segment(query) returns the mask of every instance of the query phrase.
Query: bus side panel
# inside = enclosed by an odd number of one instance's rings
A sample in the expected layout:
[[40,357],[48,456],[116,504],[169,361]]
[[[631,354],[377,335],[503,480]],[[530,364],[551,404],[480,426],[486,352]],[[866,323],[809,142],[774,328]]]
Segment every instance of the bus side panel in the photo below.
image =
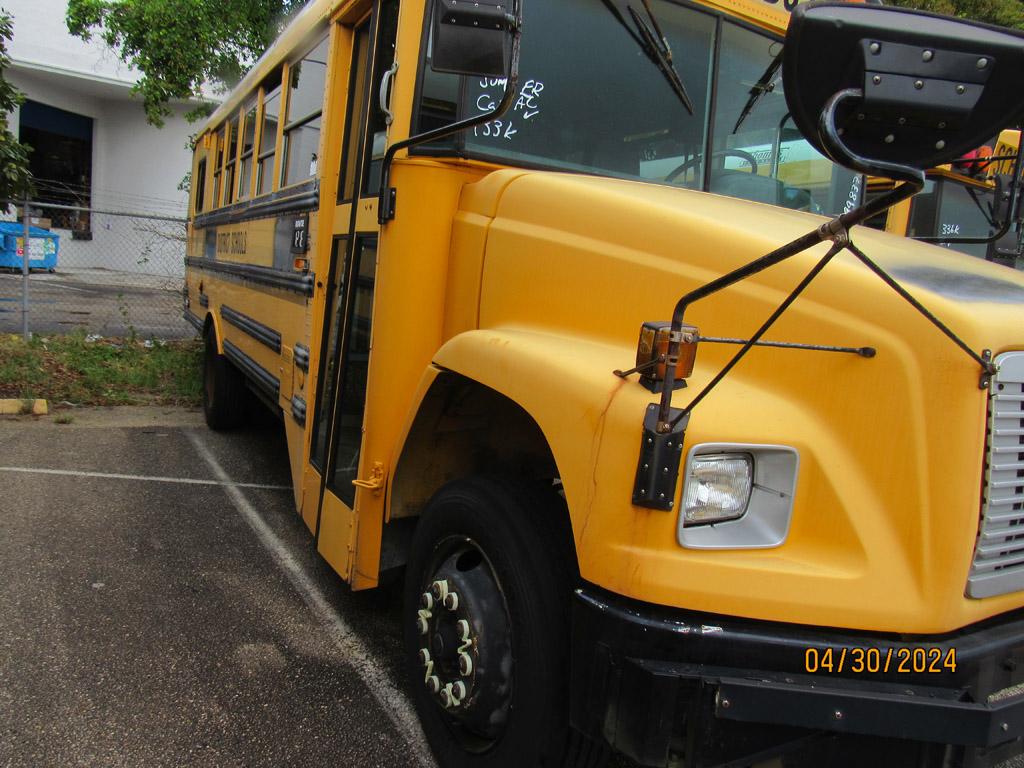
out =
[[[250,280],[245,272],[225,273],[217,267],[269,267],[287,279],[301,278],[303,273],[292,269],[292,257],[284,238],[266,236],[288,224],[283,216],[276,221],[272,219],[195,230],[190,240],[190,252],[194,254],[187,281],[190,308],[201,319],[209,313],[216,321],[218,350],[223,354],[225,341],[251,365],[239,367],[253,380],[264,400],[274,402],[285,422],[291,474],[295,491],[296,509],[302,509],[301,475],[305,446],[304,432],[311,395],[307,390],[308,370],[298,369],[295,352],[297,344],[309,350],[309,299],[300,287],[286,288],[268,284],[258,275]],[[263,373],[254,378],[252,365]],[[308,352],[301,358],[308,369]]]

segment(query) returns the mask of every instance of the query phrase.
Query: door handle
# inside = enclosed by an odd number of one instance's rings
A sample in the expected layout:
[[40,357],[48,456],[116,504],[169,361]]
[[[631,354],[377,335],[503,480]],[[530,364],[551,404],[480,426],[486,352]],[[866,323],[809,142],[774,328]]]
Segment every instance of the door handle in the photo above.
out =
[[378,495],[383,491],[385,475],[382,462],[375,462],[371,471],[369,479],[355,479],[351,481],[354,486],[373,491],[374,495]]
[[385,114],[385,122],[387,126],[391,125],[394,119],[393,112],[389,109],[390,97],[389,91],[391,82],[398,70],[399,65],[396,59],[388,70],[384,74],[382,78],[379,95],[380,110]]

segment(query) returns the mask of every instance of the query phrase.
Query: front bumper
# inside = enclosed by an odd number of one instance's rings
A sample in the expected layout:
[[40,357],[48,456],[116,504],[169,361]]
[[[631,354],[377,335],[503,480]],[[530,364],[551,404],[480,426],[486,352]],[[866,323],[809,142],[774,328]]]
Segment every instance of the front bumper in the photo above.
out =
[[[856,734],[893,749],[916,749],[915,762],[930,754],[943,763],[987,765],[1024,750],[1024,610],[940,636],[911,636],[823,629],[678,611],[633,601],[590,586],[577,590],[573,607],[572,724],[592,738],[602,738],[643,766],[717,765],[779,750],[783,745],[821,733]],[[907,659],[904,672],[854,662],[850,649],[872,649],[870,660]],[[923,648],[928,671],[913,671]],[[828,670],[819,664],[811,675],[807,664],[829,658]],[[947,662],[955,653],[955,672]]]

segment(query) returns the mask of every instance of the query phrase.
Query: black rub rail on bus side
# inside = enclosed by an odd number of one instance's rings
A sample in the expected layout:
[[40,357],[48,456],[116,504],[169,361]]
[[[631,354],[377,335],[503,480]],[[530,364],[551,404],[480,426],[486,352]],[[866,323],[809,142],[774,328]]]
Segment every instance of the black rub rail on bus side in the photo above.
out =
[[219,261],[203,257],[186,257],[186,266],[200,270],[218,273],[232,277],[250,281],[257,284],[298,293],[308,297],[313,295],[315,277],[312,272],[294,273],[283,272],[274,268]]
[[298,395],[294,395],[291,400],[291,413],[296,422],[301,426],[305,427],[307,408],[305,399]]
[[195,328],[197,332],[202,333],[204,324],[202,319],[188,309],[185,309],[183,316],[186,321]]
[[281,353],[281,334],[272,328],[259,322],[252,318],[226,305],[221,305],[221,317],[227,322],[244,332],[276,353]]
[[305,373],[308,373],[310,361],[310,351],[308,347],[300,343],[296,343],[293,348],[293,357],[295,366]]
[[225,338],[223,342],[224,354],[247,378],[254,386],[259,394],[264,396],[275,406],[279,398],[280,388],[279,379],[266,370],[234,344]]
[[315,179],[251,200],[242,201],[218,210],[196,215],[193,219],[193,228],[204,229],[213,226],[236,224],[255,219],[266,218],[299,211],[313,211],[319,207],[319,181]]

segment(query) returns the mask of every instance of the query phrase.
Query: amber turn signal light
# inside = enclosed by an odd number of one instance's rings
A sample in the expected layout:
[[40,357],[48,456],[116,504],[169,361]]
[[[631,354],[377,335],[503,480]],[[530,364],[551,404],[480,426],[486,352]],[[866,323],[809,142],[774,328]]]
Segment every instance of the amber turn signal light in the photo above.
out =
[[[641,373],[641,383],[653,392],[660,392],[667,376],[669,346],[671,339],[671,323],[662,321],[649,321],[642,324],[637,348],[636,369]],[[674,368],[673,389],[684,387],[685,381],[693,372],[699,338],[699,331],[695,326],[683,325],[679,333],[680,344],[678,357]]]

